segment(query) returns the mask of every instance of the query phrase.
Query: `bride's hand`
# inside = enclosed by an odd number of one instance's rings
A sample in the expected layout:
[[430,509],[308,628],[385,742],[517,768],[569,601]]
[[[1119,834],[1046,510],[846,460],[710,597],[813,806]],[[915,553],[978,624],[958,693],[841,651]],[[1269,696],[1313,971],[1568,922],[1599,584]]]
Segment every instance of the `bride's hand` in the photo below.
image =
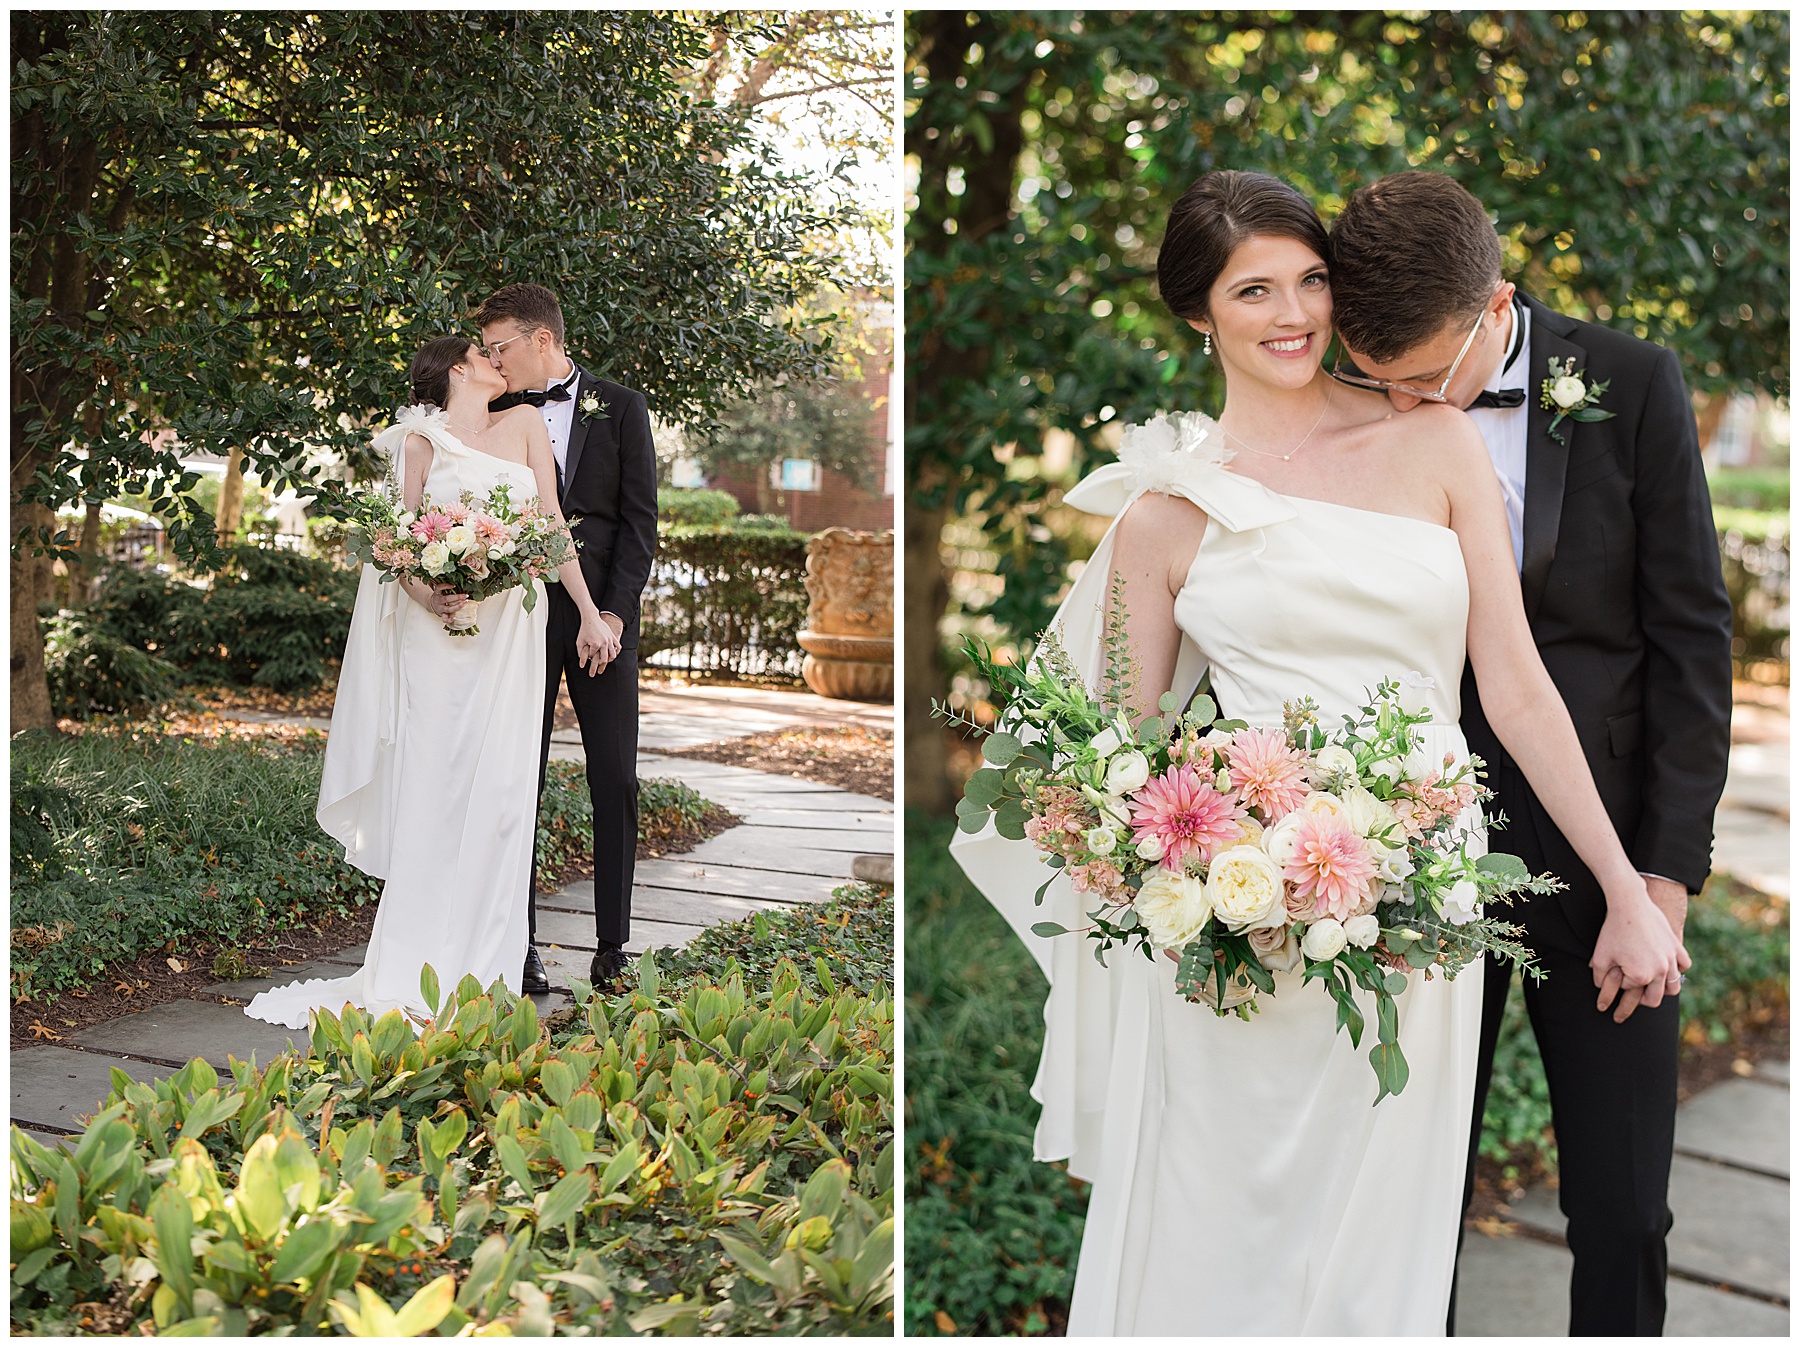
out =
[[445,585],[432,586],[418,580],[407,580],[406,586],[409,593],[417,602],[426,607],[442,620],[447,622],[468,600],[467,596],[456,592]]
[[1607,895],[1608,911],[1590,963],[1598,993],[1597,1008],[1604,1013],[1611,1006],[1614,1021],[1622,1024],[1640,1004],[1653,1008],[1679,987],[1682,973],[1692,962],[1667,918],[1651,899],[1641,878],[1635,877],[1635,883],[1628,891]]
[[620,652],[620,638],[597,610],[592,610],[583,615],[577,638],[578,663],[588,671],[590,677],[598,675]]

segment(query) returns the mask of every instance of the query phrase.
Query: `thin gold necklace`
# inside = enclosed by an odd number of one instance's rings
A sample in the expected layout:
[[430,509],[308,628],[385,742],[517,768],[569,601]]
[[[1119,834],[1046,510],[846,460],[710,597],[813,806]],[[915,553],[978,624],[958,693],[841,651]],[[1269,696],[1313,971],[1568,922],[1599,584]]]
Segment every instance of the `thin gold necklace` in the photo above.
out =
[[1285,462],[1289,461],[1305,447],[1322,422],[1331,405],[1332,395],[1335,385],[1327,385],[1327,395],[1319,416],[1304,437],[1286,455],[1258,449],[1229,430],[1224,431],[1226,437],[1253,453]]

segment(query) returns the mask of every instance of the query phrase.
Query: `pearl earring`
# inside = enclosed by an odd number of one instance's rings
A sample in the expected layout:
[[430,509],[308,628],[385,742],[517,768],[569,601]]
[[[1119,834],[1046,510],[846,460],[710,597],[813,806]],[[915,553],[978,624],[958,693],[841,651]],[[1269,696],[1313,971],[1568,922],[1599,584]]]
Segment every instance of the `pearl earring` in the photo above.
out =
[[1202,330],[1203,344],[1203,354],[1209,357],[1212,353],[1212,340],[1210,330]]

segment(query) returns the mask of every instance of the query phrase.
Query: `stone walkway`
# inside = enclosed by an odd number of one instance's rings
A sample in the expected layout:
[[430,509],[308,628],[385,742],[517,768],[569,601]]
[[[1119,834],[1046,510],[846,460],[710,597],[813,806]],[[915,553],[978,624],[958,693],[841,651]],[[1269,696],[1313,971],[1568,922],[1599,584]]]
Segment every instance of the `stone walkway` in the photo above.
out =
[[[639,776],[677,777],[745,821],[682,855],[637,863],[630,951],[684,945],[709,924],[825,899],[850,877],[856,855],[893,855],[896,821],[892,803],[808,781],[645,751],[639,757]],[[306,1035],[252,1020],[218,996],[244,1000],[274,983],[275,978],[216,984],[196,995],[75,1032],[62,1044],[15,1049],[11,1057],[11,1119],[46,1142],[76,1130],[109,1090],[113,1067],[141,1081],[165,1076],[199,1055],[223,1070],[229,1055],[266,1061]],[[796,725],[851,723],[892,726],[892,708],[828,701],[808,694],[732,688],[667,691],[645,689],[641,736],[645,749],[671,749]],[[539,947],[557,987],[571,975],[585,977],[594,948],[592,884],[583,880],[539,901]],[[279,971],[279,982],[345,975],[361,964],[364,945]],[[580,759],[580,736],[571,730],[553,736],[553,757]],[[559,990],[535,1000],[546,1011],[567,999]],[[328,727],[324,720],[296,718],[292,722]]]
[[[1790,1161],[1788,1062],[1763,1062],[1752,1075],[1719,1083],[1689,1100],[1678,1112],[1676,1154],[1671,1175],[1670,1204],[1675,1220],[1669,1239],[1668,1336],[1788,1336]],[[1563,1336],[1568,1329],[1567,1289],[1572,1264],[1554,1191],[1540,1186],[1507,1211],[1509,1234],[1491,1235],[1468,1230],[1461,1259],[1457,1327],[1459,1336]],[[1732,745],[1728,782],[1716,817],[1714,866],[1774,894],[1789,895],[1788,740],[1779,732]]]

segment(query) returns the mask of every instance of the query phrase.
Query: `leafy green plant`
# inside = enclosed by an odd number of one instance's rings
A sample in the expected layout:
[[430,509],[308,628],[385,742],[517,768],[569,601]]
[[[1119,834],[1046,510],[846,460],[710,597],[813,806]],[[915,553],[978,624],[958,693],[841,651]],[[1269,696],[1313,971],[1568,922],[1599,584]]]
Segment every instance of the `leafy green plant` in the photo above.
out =
[[677,648],[685,650],[689,668],[728,670],[736,674],[797,674],[800,660],[797,634],[805,619],[809,599],[804,585],[807,537],[786,527],[732,525],[676,526],[660,531],[657,559],[644,600],[640,659]]
[[682,950],[658,950],[658,965],[672,982],[685,983],[708,980],[725,963],[734,962],[752,982],[767,979],[782,960],[792,961],[808,991],[816,995],[837,995],[841,985],[872,995],[892,988],[894,976],[894,892],[892,887],[858,882],[839,886],[824,904],[799,904],[785,910],[759,912],[744,920],[708,926]]
[[80,615],[62,614],[48,622],[45,637],[45,664],[52,706],[58,716],[84,720],[98,714],[140,712],[183,700],[181,671],[166,660],[127,643],[104,626],[97,626]]
[[727,492],[718,490],[664,487],[657,491],[658,528],[681,526],[713,526],[731,523],[739,516],[740,508],[736,498]]
[[234,1061],[229,1083],[202,1060],[151,1086],[114,1072],[114,1091],[82,1137],[53,1151],[13,1130],[14,1331],[68,1331],[79,1306],[105,1305],[116,1331],[267,1333],[601,1333],[631,1330],[892,1332],[892,1001],[885,995],[810,995],[792,962],[778,965],[764,993],[751,996],[735,963],[713,984],[671,988],[646,956],[635,989],[609,998],[578,982],[573,1021],[551,1034],[531,1002],[465,979],[446,996],[428,969],[420,985],[434,1018],[416,1027],[395,1011],[373,1019],[353,1008],[316,1014],[308,1053],[282,1056],[265,1068]]

